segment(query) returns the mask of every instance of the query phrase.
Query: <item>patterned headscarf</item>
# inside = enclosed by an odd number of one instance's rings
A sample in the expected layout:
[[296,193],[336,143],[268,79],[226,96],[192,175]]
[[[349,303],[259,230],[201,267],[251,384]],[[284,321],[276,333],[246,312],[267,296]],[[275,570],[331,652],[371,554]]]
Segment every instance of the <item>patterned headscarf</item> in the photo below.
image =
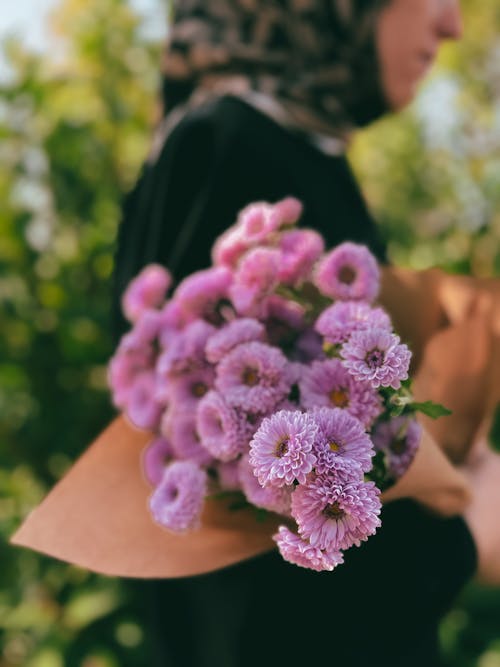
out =
[[303,133],[329,153],[340,153],[345,149],[346,139],[354,128],[367,124],[389,110],[382,88],[375,42],[375,32],[378,13],[387,0],[174,0],[172,21],[163,62],[163,103],[164,119],[156,141],[162,143],[169,131],[189,109],[216,95],[231,94],[246,100],[291,129]]

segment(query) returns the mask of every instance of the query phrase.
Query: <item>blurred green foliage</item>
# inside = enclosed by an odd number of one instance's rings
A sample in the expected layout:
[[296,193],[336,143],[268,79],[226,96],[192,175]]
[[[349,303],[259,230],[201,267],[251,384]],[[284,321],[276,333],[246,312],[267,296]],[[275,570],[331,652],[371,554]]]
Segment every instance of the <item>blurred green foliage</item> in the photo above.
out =
[[[108,421],[112,413],[106,386],[105,366],[111,352],[109,321],[109,283],[121,196],[132,185],[146,153],[157,108],[160,45],[149,41],[141,30],[141,22],[124,0],[62,0],[53,18],[54,48],[42,55],[32,55],[14,38],[3,45],[13,73],[0,87],[0,472],[0,561],[0,667],[138,667],[150,664],[145,602],[133,583],[101,577],[6,544],[8,538],[26,514]],[[419,268],[437,264],[454,271],[493,276],[500,268],[500,13],[497,0],[464,0],[466,37],[461,44],[446,47],[435,71],[408,112],[381,122],[355,139],[351,159],[388,240],[393,261]],[[470,585],[441,626],[442,647],[452,667],[500,667],[500,593]]]

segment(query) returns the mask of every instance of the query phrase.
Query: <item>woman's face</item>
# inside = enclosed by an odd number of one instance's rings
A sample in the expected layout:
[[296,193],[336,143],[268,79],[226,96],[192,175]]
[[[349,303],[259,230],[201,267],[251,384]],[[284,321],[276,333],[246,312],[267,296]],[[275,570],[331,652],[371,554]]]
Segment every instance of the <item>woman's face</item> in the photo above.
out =
[[447,39],[460,39],[462,32],[462,21],[459,0],[393,0],[381,11],[377,28],[377,46],[381,67],[383,88],[390,105],[395,111],[405,106],[414,98],[418,84],[435,60],[440,43]]

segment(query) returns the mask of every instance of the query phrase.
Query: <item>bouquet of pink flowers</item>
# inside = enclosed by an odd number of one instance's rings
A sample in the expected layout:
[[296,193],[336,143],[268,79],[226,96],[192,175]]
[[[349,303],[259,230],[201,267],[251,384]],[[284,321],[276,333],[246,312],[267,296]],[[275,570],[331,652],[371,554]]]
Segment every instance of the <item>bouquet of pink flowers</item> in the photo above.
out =
[[418,448],[421,431],[414,414],[419,409],[435,417],[447,411],[431,403],[414,403],[408,375],[411,353],[394,331],[388,312],[374,304],[379,291],[379,267],[366,247],[348,241],[326,252],[323,237],[314,230],[297,227],[303,205],[291,196],[276,203],[256,202],[241,210],[235,225],[218,238],[212,250],[213,266],[186,277],[166,299],[172,280],[165,268],[150,264],[131,282],[123,297],[123,311],[133,327],[122,339],[108,367],[114,404],[137,426],[155,434],[143,457],[144,473],[154,489],[148,502],[154,521],[172,531],[183,532],[198,527],[205,497],[234,493],[234,508],[249,503],[259,512],[274,512],[284,519],[274,538],[284,559],[314,570],[331,570],[343,561],[343,551],[365,540],[380,527],[380,493],[405,473]]

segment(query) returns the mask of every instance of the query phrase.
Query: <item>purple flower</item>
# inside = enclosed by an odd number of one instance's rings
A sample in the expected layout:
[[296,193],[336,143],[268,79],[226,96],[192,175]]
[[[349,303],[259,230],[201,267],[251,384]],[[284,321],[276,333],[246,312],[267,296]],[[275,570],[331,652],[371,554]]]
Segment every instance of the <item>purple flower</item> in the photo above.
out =
[[169,441],[163,437],[157,437],[149,443],[142,453],[142,467],[147,481],[153,486],[157,486],[160,482],[166,468],[174,459],[174,451]]
[[241,211],[238,217],[238,224],[249,246],[253,246],[265,243],[273,233],[277,231],[279,224],[279,220],[276,215],[272,217],[273,208],[271,204],[264,202],[255,202],[250,204]]
[[344,365],[356,380],[369,381],[374,388],[390,386],[395,389],[400,388],[401,380],[408,379],[408,372],[411,356],[411,352],[405,344],[401,344],[398,336],[383,329],[370,329],[353,333],[350,339],[341,347],[341,354],[344,360]]
[[319,475],[308,480],[307,484],[297,486],[292,496],[292,515],[297,520],[299,534],[305,539],[309,539],[311,545],[330,553],[357,545],[372,535],[381,524],[379,514],[381,509],[380,492],[373,482],[366,482],[351,476]]
[[284,526],[280,526],[277,533],[272,537],[277,544],[282,557],[287,561],[298,566],[317,571],[332,571],[335,567],[343,562],[343,554],[339,551],[331,551],[327,552],[311,545],[309,541],[303,540],[301,537]]
[[278,228],[286,224],[292,224],[300,217],[302,210],[301,202],[289,196],[274,205],[264,201],[251,203],[239,212],[236,224],[225,231],[216,241],[212,249],[212,261],[215,266],[225,266],[234,269],[245,252],[251,248],[276,242]]
[[377,424],[373,432],[372,437],[376,450],[384,451],[387,455],[389,472],[395,479],[399,479],[407,470],[411,464],[418,449],[422,433],[422,429],[419,423],[415,419],[411,419],[405,416],[399,416],[388,421]]
[[205,347],[208,340],[216,331],[215,327],[203,320],[195,320],[184,329],[172,337],[170,344],[164,352],[160,356],[157,363],[157,372],[160,377],[188,372],[200,367],[206,366]]
[[[153,372],[156,364],[158,349],[158,336],[160,328],[161,318],[159,311],[147,310],[142,313],[140,318],[136,321],[132,330],[122,337],[115,353],[108,364],[108,383],[112,392],[114,406],[124,410],[129,400],[129,395],[138,379],[142,374]],[[140,384],[144,384],[141,379]]]
[[291,357],[301,362],[309,362],[315,359],[321,359],[325,357],[322,344],[323,342],[321,337],[311,328],[307,328],[304,332],[299,335],[295,342],[295,346],[291,354]]
[[231,269],[235,269],[240,258],[249,249],[249,241],[244,235],[241,228],[235,225],[225,231],[222,235],[218,237],[212,248],[211,254],[212,260],[214,266],[223,266]]
[[270,215],[271,219],[271,225],[275,228],[280,228],[286,225],[293,225],[299,220],[303,212],[303,205],[296,197],[288,196],[279,201],[274,204]]
[[317,458],[315,469],[318,474],[326,473],[338,467],[339,461],[347,461],[357,466],[364,472],[368,472],[372,466],[372,458],[374,451],[372,443],[361,422],[346,411],[339,408],[323,408],[316,409],[311,413],[319,428],[315,443],[314,451]]
[[368,381],[356,381],[340,360],[335,358],[318,361],[313,361],[311,365],[304,368],[299,385],[302,406],[308,409],[321,406],[344,409],[355,418],[361,421],[366,428],[370,427],[375,419],[380,415],[383,409],[381,397]]
[[263,298],[269,294],[276,285],[280,258],[280,252],[274,249],[262,247],[258,247],[249,251],[240,261],[239,266],[229,291],[230,298],[237,312],[241,315],[253,315],[257,313],[259,305]]
[[192,412],[177,411],[169,410],[167,418],[162,420],[161,431],[168,436],[173,450],[177,459],[184,460],[189,460],[201,466],[206,466],[212,462],[213,458],[209,452],[203,447],[196,426],[196,419]]
[[271,485],[275,486],[292,485],[296,480],[300,483],[304,483],[307,476],[312,470],[316,462],[316,457],[313,451],[313,447],[317,436],[318,428],[315,422],[310,416],[299,411],[288,411],[280,410],[270,417],[265,418],[250,443],[250,461],[262,486]]
[[172,378],[165,381],[164,385],[159,387],[157,394],[162,396],[176,409],[184,411],[195,410],[199,402],[213,386],[214,378],[214,371],[209,367],[197,369],[183,375]]
[[222,318],[220,312],[221,303],[228,299],[230,285],[233,279],[233,273],[226,267],[213,267],[208,269],[195,272],[184,279],[178,286],[174,294],[174,298],[185,315],[203,319],[214,324],[220,324]]
[[173,462],[168,466],[159,485],[154,491],[149,500],[149,506],[154,519],[157,523],[175,532],[183,532],[198,527],[207,485],[207,474],[195,464],[187,461]]
[[195,315],[188,315],[182,311],[178,303],[174,300],[170,300],[165,305],[160,312],[160,324],[159,341],[162,349],[168,349],[171,343],[177,336],[184,327],[196,319]]
[[314,327],[316,331],[325,337],[326,341],[332,344],[340,344],[346,342],[353,332],[369,328],[374,328],[385,329],[392,332],[392,323],[387,313],[381,308],[373,308],[364,302],[354,301],[339,301],[325,309],[318,318]]
[[135,382],[140,375],[151,370],[154,360],[154,355],[148,348],[132,350],[126,349],[120,344],[115,353],[109,362],[107,372],[108,384],[111,390],[113,403],[116,407],[123,410],[126,406],[128,402],[130,392]]
[[137,320],[145,310],[159,307],[164,300],[167,291],[171,284],[172,280],[171,276],[167,269],[157,264],[152,264],[145,267],[129,284],[122,297],[122,307],[125,317],[131,322],[136,322]]
[[290,516],[292,487],[262,487],[254,473],[253,467],[250,464],[248,455],[244,455],[239,463],[239,477],[241,488],[246,497],[249,502],[258,507],[283,515]]
[[279,349],[260,342],[252,342],[239,345],[226,355],[217,366],[216,388],[231,406],[243,408],[250,412],[259,413],[267,413],[281,400],[288,394],[291,384],[286,372],[287,359]]
[[239,460],[236,459],[228,462],[218,462],[215,466],[220,487],[224,491],[232,491],[240,489],[239,472]]
[[235,459],[246,449],[256,427],[246,420],[246,415],[230,406],[217,391],[209,391],[200,402],[197,409],[197,429],[204,448],[211,453],[213,457],[221,461],[229,461]]
[[283,233],[280,237],[280,246],[281,254],[278,277],[279,282],[284,284],[293,286],[309,279],[311,270],[316,261],[324,251],[324,241],[322,236],[314,230],[306,229],[296,229]]
[[162,414],[165,408],[165,403],[156,399],[156,380],[153,372],[144,372],[135,378],[134,382],[129,391],[125,408],[126,413],[131,422],[139,428],[154,431],[158,430]]
[[247,318],[239,318],[230,322],[217,331],[208,339],[205,350],[207,359],[212,363],[217,363],[229,352],[235,347],[242,343],[254,341],[263,341],[265,338],[265,330],[263,325],[255,319]]
[[314,283],[321,293],[334,299],[349,300],[360,300],[371,302],[375,299],[379,292],[380,272],[377,262],[366,246],[360,245],[350,242],[345,242],[336,247],[323,258],[317,267],[314,278]]

